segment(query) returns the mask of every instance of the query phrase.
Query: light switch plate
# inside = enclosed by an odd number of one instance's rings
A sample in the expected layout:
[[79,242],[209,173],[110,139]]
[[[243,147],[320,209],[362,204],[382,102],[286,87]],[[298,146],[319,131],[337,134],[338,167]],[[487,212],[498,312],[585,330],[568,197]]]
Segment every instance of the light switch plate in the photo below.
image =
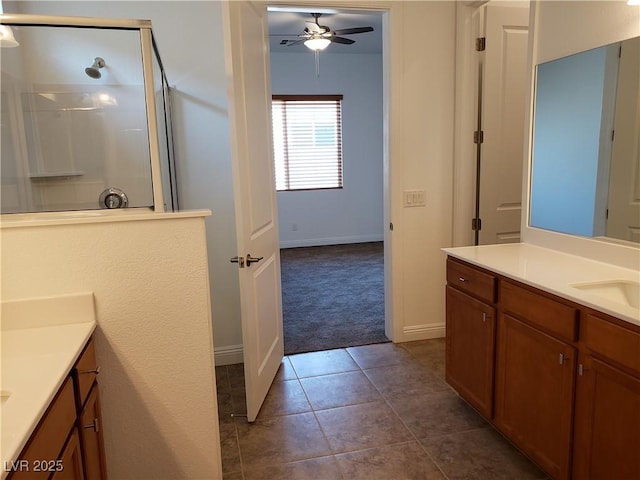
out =
[[404,190],[404,201],[403,203],[404,207],[414,207],[425,206],[425,190]]

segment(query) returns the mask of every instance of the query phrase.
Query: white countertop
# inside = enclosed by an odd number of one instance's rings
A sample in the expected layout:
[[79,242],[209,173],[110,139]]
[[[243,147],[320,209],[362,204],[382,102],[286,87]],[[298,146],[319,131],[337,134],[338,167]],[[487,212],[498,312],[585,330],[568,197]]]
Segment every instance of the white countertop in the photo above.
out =
[[528,244],[510,244],[444,248],[444,252],[451,256],[498,273],[504,276],[624,320],[640,327],[640,310],[624,302],[611,299],[588,290],[582,290],[571,285],[608,281],[634,282],[637,286],[640,281],[640,270],[620,267],[557,251]]
[[0,406],[0,455],[3,468],[1,478],[7,476],[4,466],[16,460],[21,451],[70,371],[96,326],[92,293],[7,302],[2,303],[1,348],[1,368],[0,387],[3,396]]

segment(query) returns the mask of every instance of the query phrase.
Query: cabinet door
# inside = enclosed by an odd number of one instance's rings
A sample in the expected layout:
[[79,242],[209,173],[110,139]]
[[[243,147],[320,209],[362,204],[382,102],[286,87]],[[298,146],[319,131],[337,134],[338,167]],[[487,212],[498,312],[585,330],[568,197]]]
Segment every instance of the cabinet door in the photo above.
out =
[[104,452],[104,443],[102,429],[102,421],[100,411],[100,403],[98,385],[94,384],[79,419],[80,432],[85,478],[95,480],[106,479],[106,466]]
[[640,410],[640,380],[588,355],[584,355],[580,357],[581,373],[577,381],[575,439],[574,462],[574,478],[580,479],[601,480],[619,479],[623,480],[640,479]]
[[492,418],[493,396],[493,373],[495,342],[495,309],[449,286],[446,290],[446,379],[459,393],[465,399],[488,418]]
[[575,379],[576,349],[510,316],[501,314],[499,318],[496,373],[495,425],[555,479],[568,479],[570,474],[571,435],[572,431],[572,409]]
[[74,428],[68,440],[60,457],[61,462],[59,471],[57,471],[52,475],[51,480],[84,480],[80,443],[77,428]]

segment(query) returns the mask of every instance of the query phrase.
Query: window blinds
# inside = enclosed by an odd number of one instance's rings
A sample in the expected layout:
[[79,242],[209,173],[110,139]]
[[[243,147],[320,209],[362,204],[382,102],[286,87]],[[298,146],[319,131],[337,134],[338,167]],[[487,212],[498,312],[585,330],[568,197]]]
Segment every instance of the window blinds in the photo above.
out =
[[323,95],[281,96],[273,96],[272,103],[275,170],[276,174],[276,189],[280,191],[287,190],[342,188],[342,165],[341,110],[342,95]]

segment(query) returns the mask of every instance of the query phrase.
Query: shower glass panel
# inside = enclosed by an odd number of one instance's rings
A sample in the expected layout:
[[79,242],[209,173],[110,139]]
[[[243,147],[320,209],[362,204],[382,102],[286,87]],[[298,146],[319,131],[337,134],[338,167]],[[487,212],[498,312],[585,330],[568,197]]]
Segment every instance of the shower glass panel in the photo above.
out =
[[153,63],[154,79],[154,87],[156,103],[156,110],[158,129],[159,154],[161,166],[163,195],[166,211],[178,210],[176,184],[176,177],[174,157],[171,115],[171,90],[168,84],[156,46],[154,41],[153,45],[154,49]]
[[[3,23],[11,26],[19,47],[1,49],[0,107],[2,111],[1,146],[1,213],[55,212],[123,207],[151,209],[158,211],[173,210],[169,148],[164,108],[157,108],[157,132],[149,126],[150,103],[158,107],[164,105],[163,72],[154,52],[156,79],[146,79],[156,87],[156,99],[147,100],[145,93],[144,42],[141,38],[141,28],[124,28],[120,25],[136,25],[138,21],[125,21],[110,28],[104,25],[106,19],[97,19],[95,26],[87,25],[88,19],[72,19],[66,26],[63,17],[40,17],[23,20],[21,15],[4,16]],[[153,173],[162,163],[162,179],[167,178],[166,194],[154,195]],[[150,143],[159,141],[163,159],[155,159]],[[164,197],[163,205],[154,205],[154,200]]]

